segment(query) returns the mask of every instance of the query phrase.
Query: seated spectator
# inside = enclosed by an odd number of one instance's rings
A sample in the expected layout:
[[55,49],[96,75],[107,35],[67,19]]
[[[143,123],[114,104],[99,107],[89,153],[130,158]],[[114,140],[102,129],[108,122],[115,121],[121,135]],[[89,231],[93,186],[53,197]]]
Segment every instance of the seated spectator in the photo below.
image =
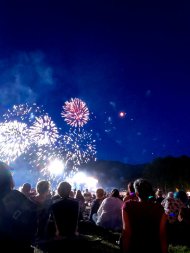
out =
[[79,203],[79,210],[80,208],[79,215],[79,220],[83,220],[83,214],[85,210],[85,201],[84,197],[81,192],[81,190],[77,190],[75,197],[75,198]]
[[75,196],[74,190],[73,192],[71,189],[69,196],[70,198],[74,198]]
[[122,223],[121,208],[123,204],[123,202],[120,198],[119,192],[118,189],[113,189],[111,193],[111,196],[104,199],[101,204],[97,212],[97,219],[96,224],[106,229],[109,229],[115,231],[121,231],[122,227]]
[[36,189],[37,195],[32,198],[33,201],[37,204],[38,222],[38,227],[37,231],[36,238],[37,241],[46,239],[48,235],[47,236],[47,232],[48,228],[47,228],[50,211],[51,201],[52,203],[50,196],[50,184],[49,182],[45,180],[40,180],[36,185]]
[[166,213],[168,217],[168,221],[170,224],[174,224],[174,223],[178,222],[178,215],[181,208],[185,207],[185,205],[181,200],[174,197],[175,194],[171,192],[167,194],[167,196],[161,203],[161,204],[164,208],[165,212]]
[[138,201],[138,199],[135,193],[135,188],[134,190],[133,182],[129,182],[127,188],[127,193],[123,200],[124,202],[131,199],[131,200]]
[[154,253],[168,253],[168,246],[166,238],[166,229],[167,217],[162,206],[160,204],[152,202],[153,190],[151,184],[147,181],[143,179],[137,179],[134,183],[135,192],[140,201],[135,201],[129,200],[124,203],[122,210],[123,231],[122,232],[121,243],[122,253],[135,253],[139,252]]
[[87,204],[91,202],[92,196],[91,191],[90,193],[88,189],[86,189],[83,195],[86,203]]
[[46,201],[50,199],[50,183],[48,181],[44,180],[37,182],[36,188],[37,196],[36,194],[33,198],[33,202],[34,201],[38,204],[42,204]]
[[61,182],[58,186],[57,191],[60,197],[56,199],[53,203],[51,207],[51,220],[55,223],[56,231],[52,239],[41,243],[39,247],[43,252],[53,253],[72,252],[81,252],[85,253],[90,252],[89,246],[88,245],[88,241],[82,236],[78,233],[78,229],[79,207],[79,202],[75,199],[69,197],[71,189],[71,185],[67,182]]
[[99,187],[96,191],[96,196],[95,200],[93,200],[90,211],[89,220],[92,222],[96,222],[93,219],[93,215],[96,214],[97,214],[97,212],[105,196],[103,195],[105,194],[104,189],[100,188]]
[[27,183],[24,183],[21,188],[21,192],[27,197],[30,198],[31,194],[30,196],[31,188],[31,184]]
[[58,187],[58,193],[60,197],[56,202],[52,204],[51,211],[52,209],[52,215],[56,225],[57,230],[56,232],[56,236],[64,236],[71,237],[77,235],[78,222],[79,214],[79,202],[74,199],[69,197],[71,190],[71,185],[67,182],[61,182]]
[[14,184],[12,175],[9,166],[1,162],[0,163],[0,241],[2,249],[6,252],[15,252],[24,253],[33,252],[31,245],[34,239],[35,234],[37,226],[36,221],[36,205],[31,201],[22,193],[14,189]]
[[155,198],[156,196],[155,200],[157,203],[161,203],[164,199],[162,190],[158,189],[157,190],[155,194]]

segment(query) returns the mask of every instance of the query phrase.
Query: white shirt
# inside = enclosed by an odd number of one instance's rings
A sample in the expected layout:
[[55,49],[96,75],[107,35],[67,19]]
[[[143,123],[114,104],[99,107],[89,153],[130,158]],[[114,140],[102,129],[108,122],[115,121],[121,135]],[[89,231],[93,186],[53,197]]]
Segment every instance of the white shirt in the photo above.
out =
[[105,228],[114,230],[115,231],[121,230],[122,228],[122,217],[121,210],[123,203],[124,202],[120,199],[115,197],[106,197],[108,198],[104,199],[99,208],[97,214],[97,220],[96,224]]

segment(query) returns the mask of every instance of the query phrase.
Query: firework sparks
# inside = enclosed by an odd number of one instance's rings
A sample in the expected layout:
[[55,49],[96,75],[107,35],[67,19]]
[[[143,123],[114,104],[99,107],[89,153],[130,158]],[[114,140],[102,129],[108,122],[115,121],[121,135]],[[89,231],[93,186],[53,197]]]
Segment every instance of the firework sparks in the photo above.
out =
[[27,120],[28,122],[32,122],[36,119],[34,118],[40,116],[43,112],[43,111],[42,107],[38,106],[35,103],[31,105],[29,105],[26,103],[27,104],[23,104],[15,105],[11,108],[13,109],[9,109],[6,114],[3,115],[5,121],[9,121],[18,120],[18,119],[22,121]]
[[66,153],[63,148],[63,147],[58,145],[56,141],[56,144],[39,146],[33,143],[24,155],[24,160],[30,164],[34,170],[38,171],[40,177],[44,179],[49,180],[56,188],[56,186],[60,180],[61,181],[65,179],[72,171],[65,171],[65,166],[66,162],[65,159]]
[[[86,132],[83,127],[89,121],[89,111],[85,102],[77,98],[75,98],[65,102],[61,115],[67,123],[67,124],[71,126],[70,131],[65,134],[59,135],[57,127],[49,115],[44,113],[42,106],[23,104],[15,105],[3,115],[4,122],[0,123],[0,159],[5,162],[9,163],[23,160],[30,165],[31,171],[35,170],[44,177],[54,181],[61,180],[68,177],[71,178],[78,170],[79,165],[87,162],[96,160],[96,153],[95,140],[92,139],[92,131]],[[60,164],[51,167],[51,164],[55,161],[60,161]],[[64,170],[61,166],[62,162],[64,165]]]
[[69,133],[65,134],[64,137],[65,148],[67,151],[67,158],[68,160],[72,160],[73,162],[76,166],[81,164],[86,163],[93,160],[96,160],[95,155],[96,155],[96,151],[95,140],[92,139],[92,131],[90,132],[88,132],[83,129],[82,129],[79,131],[76,130],[72,131],[70,129]]
[[0,123],[0,156],[2,161],[12,162],[26,150],[30,143],[30,139],[28,137],[28,129],[27,124],[16,121],[9,121],[11,122]]
[[66,153],[62,146],[59,146],[56,141],[56,143],[55,144],[49,145],[48,144],[40,146],[34,143],[32,144],[25,154],[25,155],[24,159],[28,161],[32,166],[33,167],[37,168],[40,170],[41,170],[46,167],[50,160],[55,159],[63,160],[66,155]]
[[58,134],[58,130],[55,124],[48,115],[43,116],[37,117],[36,116],[36,120],[33,125],[33,126],[30,127],[30,138],[38,145],[44,145],[48,144],[50,145],[54,143],[55,143],[59,136]]
[[81,99],[75,98],[71,98],[71,100],[70,101],[66,101],[64,106],[63,107],[63,111],[61,114],[61,115],[67,123],[73,127],[82,127],[86,124],[89,119],[89,113],[88,106],[87,108],[85,101],[84,103]]

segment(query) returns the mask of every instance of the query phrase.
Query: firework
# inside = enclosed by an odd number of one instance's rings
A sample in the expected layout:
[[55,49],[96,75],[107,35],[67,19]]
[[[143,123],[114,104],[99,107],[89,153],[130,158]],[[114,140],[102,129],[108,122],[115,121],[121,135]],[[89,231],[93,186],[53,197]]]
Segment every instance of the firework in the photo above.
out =
[[27,104],[24,104],[14,105],[11,110],[10,108],[3,116],[6,122],[7,121],[11,121],[16,120],[23,121],[25,120],[29,122],[33,122],[35,119],[35,117],[40,116],[43,112],[43,111],[42,107],[38,106],[34,103],[30,105],[26,103]]
[[119,117],[121,118],[125,118],[126,114],[126,112],[122,111],[119,112]]
[[28,137],[28,129],[27,124],[16,121],[9,121],[11,122],[0,123],[0,156],[2,161],[11,162],[13,161],[19,156],[27,149],[30,144],[30,140]]
[[89,111],[87,107],[85,101],[84,103],[81,99],[75,98],[71,98],[71,100],[70,101],[66,101],[64,106],[63,107],[63,111],[61,114],[61,115],[67,123],[73,127],[82,127],[86,124],[89,119]]
[[53,159],[55,160],[52,160],[49,164],[47,168],[51,174],[58,175],[64,174],[63,173],[64,168],[64,164],[61,160],[57,159]]
[[58,130],[55,124],[48,115],[43,115],[45,116],[36,117],[36,120],[32,126],[31,126],[29,131],[30,137],[36,144],[40,146],[42,145],[46,145],[46,144],[50,145],[55,143],[59,136],[58,134]]
[[71,160],[74,164],[75,166],[92,161],[96,160],[95,155],[96,155],[96,151],[95,140],[92,139],[92,131],[90,132],[85,131],[84,129],[80,129],[79,131],[76,129],[73,130],[75,131],[70,130],[69,132],[64,135],[64,141],[65,149],[67,152],[67,160]]
[[34,167],[35,167],[40,170],[44,169],[46,167],[50,160],[57,157],[56,150],[56,146],[54,146],[44,145],[39,147],[38,145],[32,145],[32,146],[28,153],[27,154],[27,159],[28,159],[30,164]]
[[[64,168],[66,163],[65,156],[66,158],[66,153],[63,148],[63,147],[58,145],[60,144],[56,142],[55,144],[38,146],[37,144],[33,143],[27,151],[23,155],[22,159],[23,159],[31,166],[32,170],[38,172],[39,178],[43,179],[48,180],[51,182],[52,186],[56,187],[59,182],[65,180],[66,176],[70,175],[69,174]],[[62,168],[61,166],[62,163]]]

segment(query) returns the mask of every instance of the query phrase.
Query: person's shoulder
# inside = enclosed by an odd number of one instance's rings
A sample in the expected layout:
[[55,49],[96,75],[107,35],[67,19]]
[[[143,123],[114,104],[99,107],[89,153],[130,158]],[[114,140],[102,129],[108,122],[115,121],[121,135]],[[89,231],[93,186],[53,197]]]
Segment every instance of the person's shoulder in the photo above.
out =
[[69,198],[59,198],[61,199],[57,199],[57,200],[53,202],[52,206],[66,205],[71,204],[75,205],[79,205],[79,201],[77,199]]
[[139,201],[135,201],[131,199],[128,200],[124,202],[123,203],[123,208],[129,208],[141,205],[139,204],[140,202]]
[[23,193],[15,189],[10,191],[6,194],[9,196],[17,196],[21,198],[27,198]]
[[30,204],[31,208],[32,208],[36,207],[36,203],[29,198],[24,195],[24,194],[17,190],[11,190],[11,191],[7,193],[4,197],[4,201],[8,202],[12,201],[17,202],[17,204],[21,203],[20,204],[24,202],[27,203],[28,207]]
[[11,196],[17,196],[21,198],[30,200],[27,196],[18,190],[14,189],[15,190],[11,190],[8,194]]

